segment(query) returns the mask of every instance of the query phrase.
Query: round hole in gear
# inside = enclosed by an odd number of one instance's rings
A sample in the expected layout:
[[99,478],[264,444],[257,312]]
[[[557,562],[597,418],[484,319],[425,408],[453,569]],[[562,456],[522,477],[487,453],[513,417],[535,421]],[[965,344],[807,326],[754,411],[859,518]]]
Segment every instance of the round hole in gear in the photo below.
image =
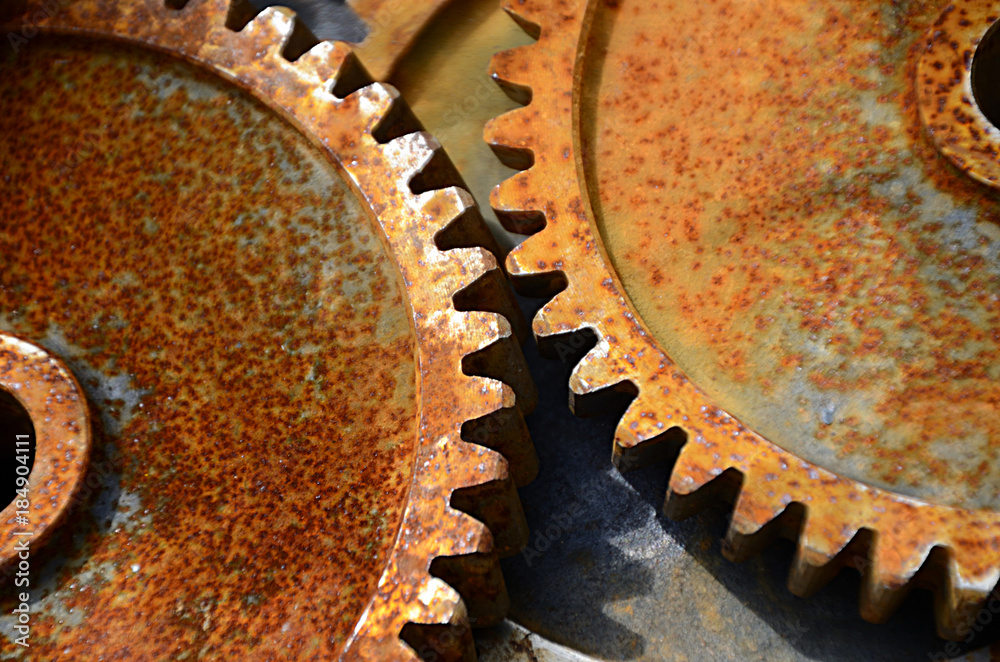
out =
[[[0,509],[5,507],[15,499],[17,487],[16,482],[17,466],[27,466],[30,472],[34,464],[35,452],[35,429],[28,412],[13,394],[0,390]],[[26,463],[19,461],[18,456],[24,455],[23,451],[19,454],[18,449],[28,449]]]
[[994,126],[1000,127],[1000,30],[998,30],[998,23],[994,23],[986,33],[976,50],[972,63],[971,77],[972,89],[977,103],[983,113]]

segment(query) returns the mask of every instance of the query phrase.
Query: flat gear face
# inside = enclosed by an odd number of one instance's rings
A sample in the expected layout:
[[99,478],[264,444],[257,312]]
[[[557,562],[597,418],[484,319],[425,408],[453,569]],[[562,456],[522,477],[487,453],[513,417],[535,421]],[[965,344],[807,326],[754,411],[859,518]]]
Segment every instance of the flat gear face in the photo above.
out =
[[[23,405],[38,437],[27,499],[35,505],[24,523],[14,501],[0,515],[3,630],[14,633],[20,592],[31,591],[30,649],[4,638],[0,652],[37,658],[222,659],[467,659],[474,657],[469,627],[501,619],[507,601],[496,557],[519,550],[527,533],[514,487],[531,479],[536,461],[522,417],[535,398],[516,340],[524,331],[480,216],[434,140],[422,132],[392,88],[371,83],[348,47],[314,41],[288,13],[219,0],[112,2],[35,3],[6,13],[8,42],[0,67],[0,153],[5,267],[0,282],[0,350],[7,361],[0,385]],[[15,584],[19,544],[27,530],[31,546],[30,585]]]
[[523,0],[507,7],[538,43],[496,56],[492,75],[524,107],[493,120],[485,135],[502,159],[525,170],[496,189],[493,204],[510,229],[534,234],[510,255],[507,268],[526,293],[555,296],[534,321],[540,343],[554,354],[568,351],[567,335],[590,328],[599,339],[571,376],[572,405],[584,414],[616,391],[634,397],[615,434],[615,459],[630,466],[680,449],[670,480],[666,511],[681,517],[719,493],[736,500],[727,551],[740,559],[777,533],[799,540],[789,587],[799,595],[815,591],[845,564],[865,571],[861,613],[876,622],[888,618],[915,576],[936,588],[939,632],[962,638],[975,611],[1000,579],[1000,487],[997,371],[1000,271],[997,266],[997,197],[992,188],[998,132],[972,98],[976,49],[997,18],[971,3],[943,7],[933,3],[686,3]]

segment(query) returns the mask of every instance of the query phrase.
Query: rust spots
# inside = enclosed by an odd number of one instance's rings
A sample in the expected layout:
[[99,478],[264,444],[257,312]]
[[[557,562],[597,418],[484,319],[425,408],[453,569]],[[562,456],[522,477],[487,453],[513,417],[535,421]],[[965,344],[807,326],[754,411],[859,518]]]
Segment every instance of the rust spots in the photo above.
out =
[[[634,456],[663,433],[645,411],[681,426],[687,439],[673,468],[665,511],[683,517],[721,495],[736,502],[725,548],[741,558],[778,530],[800,539],[789,587],[801,595],[817,590],[853,540],[869,539],[861,612],[867,619],[886,619],[922,565],[931,570],[938,591],[938,632],[954,639],[1000,580],[995,550],[1000,541],[996,376],[997,232],[996,195],[951,166],[924,134],[913,84],[924,33],[941,9],[930,3],[891,4],[845,0],[822,3],[621,2],[615,16],[584,0],[573,7],[537,0],[530,16],[543,26],[541,42],[524,54],[534,67],[524,83],[548,93],[531,99],[536,123],[515,141],[537,155],[527,192],[503,183],[494,197],[513,211],[541,198],[548,223],[510,254],[511,270],[536,282],[553,276],[532,269],[533,263],[563,261],[567,289],[541,310],[534,329],[543,335],[563,324],[590,325],[607,344],[585,364],[590,387],[627,381],[639,391],[615,431],[615,458]],[[556,148],[569,143],[582,147],[583,174],[556,163]],[[566,122],[568,93],[579,103],[579,122]],[[564,213],[589,201],[587,224]],[[936,545],[948,551],[946,563],[926,556]],[[610,292],[615,271],[629,294]],[[582,71],[567,74],[566,62],[583,62]]]
[[[602,73],[584,78],[601,86],[585,95],[592,124],[583,157],[590,162],[588,185],[600,194],[598,222],[613,261],[636,307],[670,356],[729,411],[779,445],[861,480],[948,503],[983,506],[1000,503],[1000,473],[976,487],[960,478],[1000,452],[1000,418],[954,405],[958,401],[1000,402],[1000,390],[986,371],[970,371],[969,361],[984,367],[1000,362],[1000,347],[987,334],[1000,323],[1000,305],[991,293],[1000,286],[1000,271],[995,262],[993,201],[976,183],[924,156],[908,53],[918,48],[929,15],[919,6],[904,14],[887,13],[867,2],[759,6],[719,1],[694,5],[665,2],[621,4],[636,20],[618,21],[601,58],[590,63]],[[871,458],[849,451],[837,441],[853,430],[844,420],[860,421],[857,433],[877,436],[885,453],[907,444],[918,428],[944,435],[936,416],[947,417],[970,436],[943,446],[927,444],[907,456],[905,470],[869,468]],[[888,403],[908,401],[919,394],[926,415],[902,424]],[[960,424],[952,419],[962,411],[973,417]]]
[[325,160],[292,128],[235,87],[169,58],[84,42],[39,39],[3,67],[2,135],[4,219],[0,243],[6,259],[2,282],[3,329],[40,342],[71,365],[97,411],[95,442],[115,465],[113,486],[105,484],[80,512],[75,532],[88,532],[86,551],[64,537],[62,553],[86,563],[82,581],[79,568],[53,558],[43,579],[51,604],[81,615],[71,628],[52,606],[37,614],[32,648],[42,657],[68,648],[88,657],[134,652],[137,638],[148,657],[169,657],[194,647],[228,658],[236,650],[296,657],[332,654],[345,643],[380,576],[398,529],[410,484],[416,434],[414,348],[393,265],[350,190]]
[[[997,98],[996,93],[998,71],[994,63],[997,51],[995,16],[990,16],[990,7],[981,3],[962,1],[947,6],[923,38],[916,76],[920,115],[928,135],[938,149],[958,168],[982,183],[996,187],[1000,181],[1000,168],[996,156],[1000,147],[1000,130],[995,126]],[[983,50],[977,61],[975,55]]]

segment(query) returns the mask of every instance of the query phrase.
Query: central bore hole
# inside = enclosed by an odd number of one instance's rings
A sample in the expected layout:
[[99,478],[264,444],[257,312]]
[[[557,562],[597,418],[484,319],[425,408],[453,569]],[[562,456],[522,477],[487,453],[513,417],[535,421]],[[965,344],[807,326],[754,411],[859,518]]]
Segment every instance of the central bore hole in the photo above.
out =
[[[27,411],[14,396],[0,389],[0,509],[4,508],[14,500],[18,486],[18,476],[27,476],[33,466],[35,454],[35,430]],[[27,466],[27,471],[18,468]]]
[[991,26],[980,43],[973,58],[971,74],[971,82],[975,100],[985,116],[995,127],[1000,127],[1000,28],[1000,20]]

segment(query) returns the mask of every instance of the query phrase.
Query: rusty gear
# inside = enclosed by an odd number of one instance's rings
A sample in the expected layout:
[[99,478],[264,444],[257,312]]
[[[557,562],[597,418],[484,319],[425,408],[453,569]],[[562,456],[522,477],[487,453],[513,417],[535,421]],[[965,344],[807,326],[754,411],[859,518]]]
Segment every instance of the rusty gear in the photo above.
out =
[[[30,649],[0,639],[3,653],[81,659],[357,659],[361,660],[472,659],[471,626],[497,622],[507,603],[497,557],[520,549],[527,535],[514,485],[531,480],[537,464],[522,416],[536,398],[516,339],[528,332],[495,259],[499,252],[449,161],[388,86],[372,82],[347,46],[317,41],[284,10],[257,12],[243,0],[62,1],[5,3],[0,140],[4,269],[0,282],[4,390],[22,400],[38,440],[29,495],[32,505],[31,587],[12,581],[16,566],[5,565],[2,618],[9,621],[23,591],[31,591]],[[3,511],[2,559],[12,560],[14,503]],[[82,409],[75,388],[85,392],[91,412]]]
[[997,196],[975,179],[995,184],[997,132],[972,98],[976,49],[996,19],[987,5],[910,3],[906,8],[862,1],[813,3],[673,3],[585,0],[516,0],[505,7],[538,43],[496,55],[492,77],[523,107],[494,119],[484,133],[502,161],[522,171],[494,190],[492,205],[510,230],[530,235],[508,258],[508,271],[525,294],[552,297],[533,321],[541,350],[563,357],[589,332],[597,339],[570,376],[570,406],[583,415],[620,396],[631,399],[614,436],[614,459],[621,468],[675,456],[665,511],[684,517],[715,496],[736,502],[725,548],[730,558],[744,558],[778,533],[799,543],[788,586],[799,596],[815,591],[846,565],[864,572],[861,614],[876,623],[888,617],[914,583],[934,588],[939,633],[962,639],[1000,576],[1000,451],[998,346]]
[[[410,50],[431,21],[444,9],[449,0],[352,0],[346,8],[340,8],[342,12],[353,14],[353,20],[345,20],[344,16],[323,17],[327,25],[334,26],[337,32],[349,31],[355,21],[363,25],[364,36],[356,43],[352,37],[318,34],[327,40],[342,39],[352,42],[355,54],[359,57],[372,78],[381,81],[387,80]],[[296,9],[297,0],[292,0],[285,3],[269,0],[252,0],[259,6],[269,5],[286,6]],[[302,16],[309,23],[308,6]],[[313,2],[313,8],[320,4]]]

